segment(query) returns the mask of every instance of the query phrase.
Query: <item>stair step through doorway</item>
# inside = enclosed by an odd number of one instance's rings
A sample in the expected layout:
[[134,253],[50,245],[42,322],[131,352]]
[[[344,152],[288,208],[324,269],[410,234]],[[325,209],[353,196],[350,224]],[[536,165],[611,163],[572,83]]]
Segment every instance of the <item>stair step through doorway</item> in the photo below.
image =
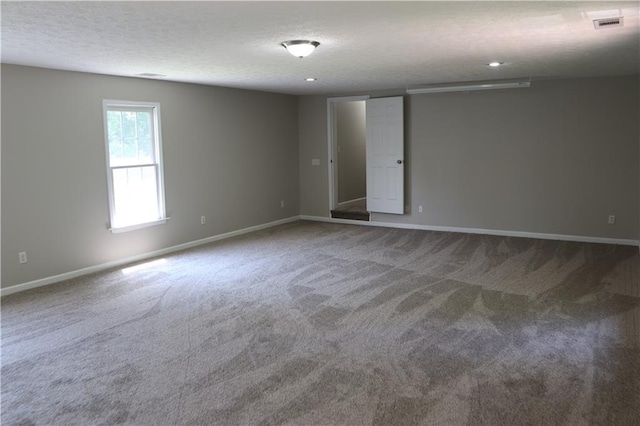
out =
[[331,210],[331,217],[333,218],[355,220],[370,221],[370,214],[367,210],[366,205],[366,198],[362,198],[360,199],[354,200],[347,202],[338,204],[338,205],[335,209]]

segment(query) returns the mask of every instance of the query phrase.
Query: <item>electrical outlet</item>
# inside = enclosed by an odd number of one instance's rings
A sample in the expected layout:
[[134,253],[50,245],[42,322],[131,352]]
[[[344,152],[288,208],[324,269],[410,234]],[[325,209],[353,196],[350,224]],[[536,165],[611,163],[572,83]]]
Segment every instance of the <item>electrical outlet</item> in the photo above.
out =
[[608,224],[615,224],[615,215],[609,215],[608,220]]
[[285,207],[284,200],[281,200],[280,203],[281,208],[284,208]]
[[26,252],[19,252],[19,263],[22,264],[27,263],[27,256]]
[[424,206],[420,205],[418,207],[418,212],[421,213],[423,212],[423,207]]
[[201,225],[204,225],[206,222],[206,218],[205,216],[201,216]]

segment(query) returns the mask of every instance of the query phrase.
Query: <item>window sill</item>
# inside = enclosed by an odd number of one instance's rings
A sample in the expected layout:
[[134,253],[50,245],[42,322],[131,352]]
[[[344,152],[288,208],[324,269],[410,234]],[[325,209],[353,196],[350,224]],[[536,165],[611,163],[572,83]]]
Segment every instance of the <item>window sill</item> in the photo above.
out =
[[122,227],[114,228],[108,228],[113,233],[122,233],[136,230],[149,227],[165,224],[169,218],[164,218],[158,220],[132,225]]

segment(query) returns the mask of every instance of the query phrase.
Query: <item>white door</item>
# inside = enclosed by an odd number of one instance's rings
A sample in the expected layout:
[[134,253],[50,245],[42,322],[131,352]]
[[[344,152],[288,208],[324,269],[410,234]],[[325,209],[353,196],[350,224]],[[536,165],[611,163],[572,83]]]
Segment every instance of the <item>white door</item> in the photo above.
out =
[[371,99],[366,101],[366,151],[367,173],[367,210],[373,212],[403,214],[404,197],[404,165],[403,98],[399,97]]

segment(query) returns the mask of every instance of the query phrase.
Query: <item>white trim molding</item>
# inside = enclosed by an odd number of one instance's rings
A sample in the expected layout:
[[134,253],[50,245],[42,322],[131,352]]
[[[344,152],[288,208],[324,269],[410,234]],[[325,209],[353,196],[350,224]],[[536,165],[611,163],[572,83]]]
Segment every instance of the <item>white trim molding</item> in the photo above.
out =
[[101,264],[61,274],[3,288],[0,289],[0,297],[48,285],[90,274],[117,267],[168,254],[221,240],[230,238],[249,233],[300,220],[299,216],[292,217],[278,220],[271,222],[217,235],[162,249],[133,256],[124,258]]
[[473,228],[450,227],[400,223],[369,221],[363,221],[331,218],[325,217],[303,215],[299,217],[303,220],[354,225],[384,227],[419,230],[447,232],[476,234],[500,236],[529,238],[549,240],[553,240],[594,243],[636,246],[640,244],[639,240],[609,238],[605,237],[599,237],[572,235],[542,233]]
[[524,79],[500,80],[475,81],[452,83],[436,84],[412,87],[408,87],[406,91],[407,94],[421,94],[434,93],[468,91],[483,90],[505,89],[514,88],[528,88],[531,84],[531,78]]

